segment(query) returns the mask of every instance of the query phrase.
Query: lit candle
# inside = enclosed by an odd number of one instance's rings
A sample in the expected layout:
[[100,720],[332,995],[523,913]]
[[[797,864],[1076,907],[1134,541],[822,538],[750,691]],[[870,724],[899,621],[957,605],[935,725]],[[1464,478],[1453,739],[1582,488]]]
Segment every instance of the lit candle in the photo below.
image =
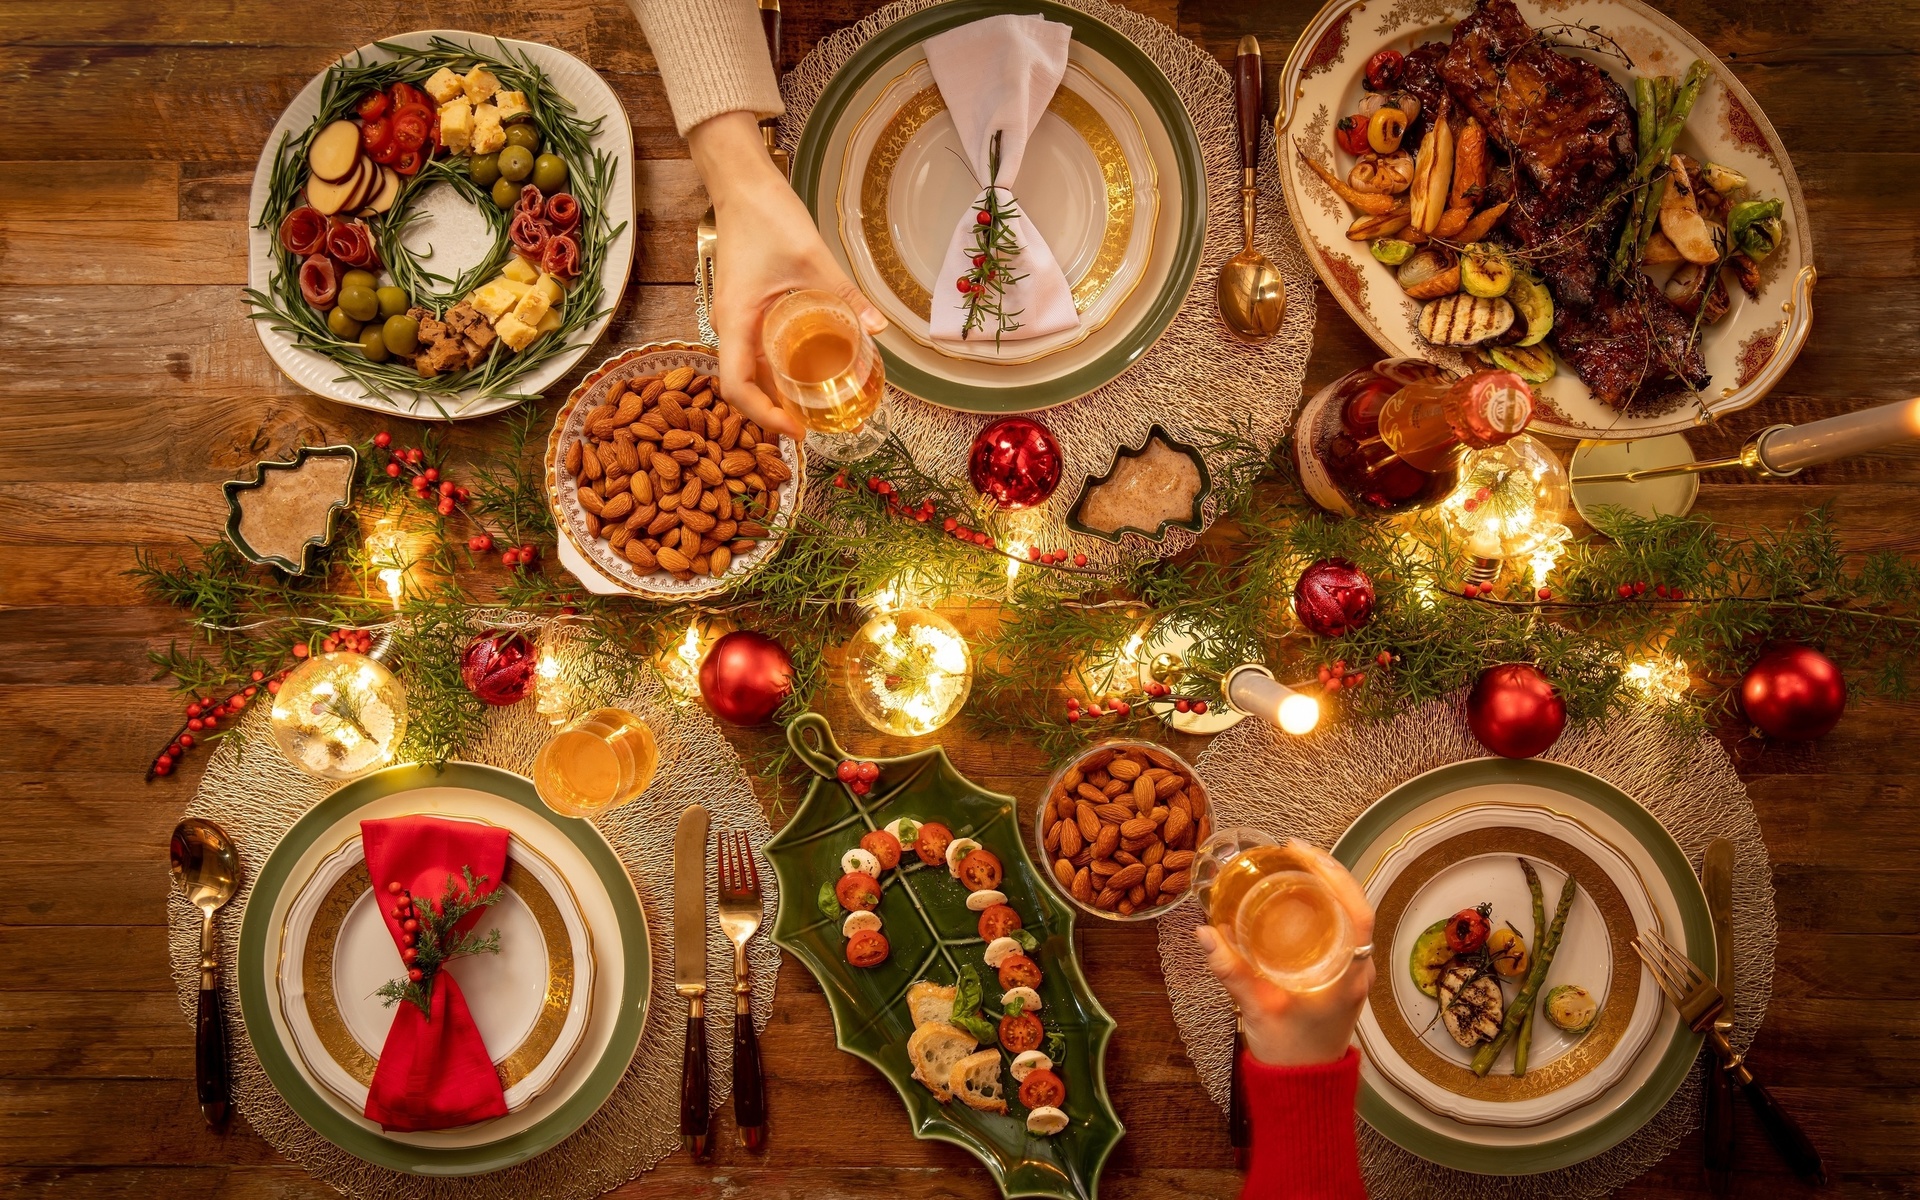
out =
[[1763,465],[1770,471],[1785,473],[1911,439],[1920,438],[1920,397],[1857,411],[1794,427],[1782,428],[1762,435],[1758,451]]
[[1295,735],[1305,734],[1316,726],[1320,715],[1318,702],[1312,697],[1299,692],[1277,681],[1265,667],[1258,664],[1242,664],[1227,675],[1223,690],[1229,704],[1237,711],[1260,718],[1284,732]]

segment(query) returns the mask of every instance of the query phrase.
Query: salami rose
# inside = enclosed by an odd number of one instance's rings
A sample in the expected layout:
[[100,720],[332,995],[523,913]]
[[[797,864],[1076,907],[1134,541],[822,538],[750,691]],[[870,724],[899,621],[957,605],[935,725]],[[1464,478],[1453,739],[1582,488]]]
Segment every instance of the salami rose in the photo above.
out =
[[545,224],[536,214],[520,211],[513,216],[508,229],[509,238],[517,250],[530,259],[538,261],[548,244],[549,232]]
[[335,302],[338,288],[337,272],[333,261],[322,254],[315,254],[305,259],[299,271],[299,281],[303,297],[315,308],[328,308]]
[[543,196],[539,188],[530,183],[523,186],[521,195],[515,206],[515,213],[527,213],[536,218],[545,216]]
[[326,234],[326,251],[332,257],[349,266],[356,267],[369,267],[377,264],[371,233],[364,224],[356,221],[350,222],[335,218]]
[[555,234],[548,239],[541,256],[541,265],[549,274],[559,278],[572,278],[580,274],[579,248],[573,234]]
[[279,241],[283,248],[289,252],[304,257],[318,252],[322,249],[328,229],[327,219],[315,209],[309,206],[299,206],[290,211],[283,220],[279,229]]
[[556,232],[567,232],[572,230],[579,224],[582,213],[581,207],[577,199],[569,193],[559,192],[549,197],[546,203],[545,218],[552,229]]

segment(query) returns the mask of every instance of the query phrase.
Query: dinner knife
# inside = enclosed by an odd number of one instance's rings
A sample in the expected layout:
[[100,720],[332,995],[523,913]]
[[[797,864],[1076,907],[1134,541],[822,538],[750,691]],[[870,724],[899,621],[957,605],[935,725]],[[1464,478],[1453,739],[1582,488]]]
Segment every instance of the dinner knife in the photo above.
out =
[[1239,1170],[1246,1171],[1250,1164],[1252,1137],[1252,1124],[1245,1094],[1242,1061],[1245,1046],[1244,1035],[1244,1022],[1236,1011],[1232,1061],[1230,1071],[1229,1122],[1229,1138],[1236,1166]]
[[[780,0],[757,0],[774,73],[777,81],[781,68],[781,25],[782,13]],[[785,176],[791,176],[791,163],[789,153],[777,143],[778,118],[769,118],[760,123],[766,147],[770,157]]]
[[[1717,838],[1708,845],[1703,858],[1702,882],[1714,931],[1718,963],[1716,984],[1727,999],[1714,1027],[1724,1036],[1733,1028],[1735,1000],[1732,919],[1732,876],[1735,849],[1729,839]],[[1704,1104],[1705,1163],[1715,1195],[1728,1195],[1735,1148],[1734,1111],[1732,1101],[1732,1080],[1718,1056],[1709,1056],[1707,1083]]]
[[681,814],[674,841],[674,953],[676,990],[688,999],[681,1095],[680,1129],[685,1147],[697,1158],[705,1158],[709,1152],[709,1079],[705,1013],[707,954],[706,851],[710,815],[704,807],[694,803]]

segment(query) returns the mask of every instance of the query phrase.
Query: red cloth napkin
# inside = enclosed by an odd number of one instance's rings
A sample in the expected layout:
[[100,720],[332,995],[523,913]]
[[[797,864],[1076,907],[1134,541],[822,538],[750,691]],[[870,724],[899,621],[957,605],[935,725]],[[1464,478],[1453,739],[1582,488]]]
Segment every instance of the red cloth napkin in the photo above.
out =
[[[456,980],[443,969],[434,976],[428,1015],[408,1001],[399,1002],[373,1077],[364,1114],[387,1130],[416,1131],[452,1128],[507,1114],[502,1085]],[[505,869],[508,832],[498,827],[426,816],[361,821],[367,865],[377,898],[397,951],[405,938],[388,884],[398,882],[420,908],[429,906],[443,896],[447,880],[470,868],[482,896],[498,888]],[[469,914],[457,928],[464,933],[488,915],[485,908]]]

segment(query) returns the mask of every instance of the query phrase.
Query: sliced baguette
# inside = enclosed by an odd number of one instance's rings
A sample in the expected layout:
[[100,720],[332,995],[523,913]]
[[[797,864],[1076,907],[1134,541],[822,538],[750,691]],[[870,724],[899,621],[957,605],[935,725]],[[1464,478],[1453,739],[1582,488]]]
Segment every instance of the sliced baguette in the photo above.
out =
[[997,1049],[988,1049],[967,1055],[952,1065],[949,1082],[950,1091],[970,1107],[977,1110],[1003,1114],[1008,1110],[1001,1074],[1001,1055]]
[[931,1022],[947,1023],[957,994],[956,987],[939,985],[928,981],[920,981],[910,986],[905,995],[917,1030]]
[[967,1059],[977,1046],[977,1040],[958,1027],[936,1020],[920,1026],[908,1040],[907,1054],[914,1067],[913,1076],[929,1088],[941,1103],[946,1103],[953,1097],[951,1082],[955,1066]]

